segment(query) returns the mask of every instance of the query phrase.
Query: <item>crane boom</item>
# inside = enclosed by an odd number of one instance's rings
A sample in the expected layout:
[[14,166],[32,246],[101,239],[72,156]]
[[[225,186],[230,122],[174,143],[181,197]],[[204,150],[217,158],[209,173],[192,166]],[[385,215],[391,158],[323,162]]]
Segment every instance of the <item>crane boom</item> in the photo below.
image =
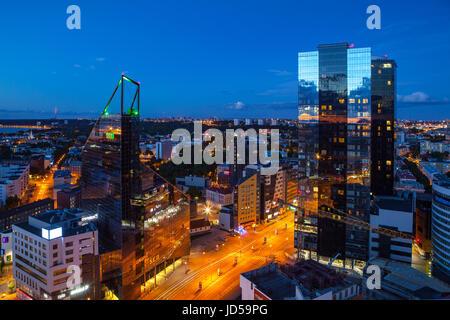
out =
[[[308,217],[316,217],[329,219],[351,225],[380,234],[384,235],[391,238],[401,238],[409,240],[414,240],[414,238],[411,234],[378,226],[377,229],[369,223],[355,218],[353,216],[349,215],[344,212],[338,210],[339,214],[322,210],[318,210],[318,212],[309,214]],[[276,200],[283,205],[289,206],[294,208],[302,212],[302,217],[305,216],[303,208],[301,208],[293,204],[288,203],[280,198]]]

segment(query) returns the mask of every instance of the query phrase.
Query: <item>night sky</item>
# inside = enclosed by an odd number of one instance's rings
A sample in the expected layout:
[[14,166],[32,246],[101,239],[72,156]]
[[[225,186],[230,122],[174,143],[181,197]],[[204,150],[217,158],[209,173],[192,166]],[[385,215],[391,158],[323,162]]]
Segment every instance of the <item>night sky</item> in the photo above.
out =
[[[450,0],[408,1],[346,1],[342,0],[290,1],[229,1],[136,0],[118,1],[77,0],[65,1],[20,1],[2,0],[0,4],[1,63],[0,92],[0,119],[39,118],[53,118],[55,106],[58,111],[58,118],[95,117],[101,113],[122,72],[141,83],[141,115],[148,117],[188,116],[197,117],[268,117],[295,118],[297,114],[297,52],[317,49],[317,45],[324,43],[347,42],[359,47],[371,46],[373,55],[387,55],[398,62],[398,118],[404,119],[442,120],[450,118]],[[67,8],[71,3],[81,7],[81,30],[70,30],[66,28]],[[376,3],[381,9],[381,30],[370,30],[365,26],[368,15],[365,8]]]

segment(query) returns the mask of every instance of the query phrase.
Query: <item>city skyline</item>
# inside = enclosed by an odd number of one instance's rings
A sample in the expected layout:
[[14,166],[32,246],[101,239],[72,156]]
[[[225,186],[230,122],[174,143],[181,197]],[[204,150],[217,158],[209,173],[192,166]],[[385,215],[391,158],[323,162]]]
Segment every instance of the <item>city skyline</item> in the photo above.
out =
[[[78,1],[81,11],[81,30],[67,30],[65,23],[67,17],[65,4],[56,5],[28,3],[28,12],[22,12],[21,7],[12,3],[4,4],[0,14],[3,30],[8,30],[4,41],[11,50],[4,50],[0,55],[2,59],[10,62],[2,69],[5,75],[0,82],[0,119],[41,119],[54,117],[56,107],[58,118],[97,117],[96,111],[105,105],[104,99],[118,72],[141,79],[144,92],[141,103],[146,111],[142,116],[155,118],[177,116],[239,118],[297,118],[297,75],[296,58],[297,52],[315,50],[318,44],[348,41],[358,47],[373,47],[373,55],[388,55],[398,62],[398,119],[437,120],[449,118],[449,94],[444,82],[450,66],[448,60],[449,46],[445,41],[449,26],[445,14],[448,4],[440,2],[411,6],[405,1],[379,3],[382,18],[381,30],[369,30],[366,26],[366,9],[371,3],[363,1],[356,6],[328,1],[323,4],[285,2],[279,7],[267,2],[258,2],[257,11],[251,3],[148,4],[130,5],[118,4],[106,10],[104,4]],[[337,23],[342,16],[349,17],[346,24]],[[434,19],[425,21],[420,17],[432,14]],[[325,24],[315,23],[318,16]],[[424,56],[433,58],[424,60]]]

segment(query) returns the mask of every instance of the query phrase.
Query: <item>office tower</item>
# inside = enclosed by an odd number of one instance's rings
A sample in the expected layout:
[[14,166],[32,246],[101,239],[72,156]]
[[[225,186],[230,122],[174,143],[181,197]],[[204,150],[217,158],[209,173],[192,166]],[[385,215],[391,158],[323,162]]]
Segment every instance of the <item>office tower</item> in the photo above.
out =
[[[102,114],[94,126],[82,153],[82,175],[81,179],[82,195],[82,208],[90,215],[98,215],[97,225],[99,230],[100,246],[100,262],[101,268],[100,281],[108,297],[116,297],[120,299],[136,299],[153,285],[157,275],[189,253],[190,242],[189,231],[189,199],[140,161],[139,138],[139,98],[140,84],[123,75]],[[133,100],[125,102],[124,87],[125,82],[137,90],[132,93]],[[114,109],[112,101],[119,87],[121,90],[120,105]]]
[[371,74],[371,119],[371,192],[375,195],[393,195],[394,175],[395,143],[395,134],[394,125],[395,117],[396,81],[396,65],[395,61],[384,57],[372,57]]
[[449,255],[450,233],[450,182],[447,180],[444,180],[433,183],[432,217],[432,232],[431,236],[432,250],[432,275],[450,285],[450,259]]
[[339,215],[350,215],[365,222],[369,222],[370,214],[371,168],[371,135],[372,107],[371,103],[373,92],[382,96],[379,101],[384,101],[383,90],[379,89],[373,90],[379,81],[372,82],[372,57],[370,48],[354,48],[346,43],[319,45],[317,51],[299,53],[299,94],[298,98],[299,108],[299,195],[300,205],[305,211],[304,217],[297,215],[296,221],[295,245],[304,256],[319,259],[319,256],[333,257],[339,254],[346,265],[367,261],[369,236],[368,231],[334,220],[316,217],[317,212],[324,210]]
[[[14,224],[12,228],[13,232],[13,274],[16,284],[19,298],[24,299],[51,300],[84,299],[90,298],[95,299],[98,292],[97,280],[98,274],[98,230],[92,223],[83,223],[79,216],[68,211],[52,210],[29,216],[28,221]],[[69,276],[74,272],[70,268],[80,268],[81,283],[68,285]]]

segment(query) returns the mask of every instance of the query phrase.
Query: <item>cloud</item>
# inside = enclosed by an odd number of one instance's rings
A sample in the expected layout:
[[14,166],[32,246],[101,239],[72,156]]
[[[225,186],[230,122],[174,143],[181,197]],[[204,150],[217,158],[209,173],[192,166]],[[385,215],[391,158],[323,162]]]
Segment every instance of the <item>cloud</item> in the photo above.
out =
[[226,105],[227,108],[229,109],[238,110],[242,110],[245,106],[244,102],[238,101],[235,103]]
[[80,68],[82,66],[78,64],[74,64],[75,69],[76,68]]
[[440,100],[431,98],[428,94],[424,93],[425,92],[417,91],[419,92],[415,92],[408,95],[397,95],[397,99],[399,103],[408,104],[442,104],[447,103],[450,101],[449,100],[446,96],[445,98]]
[[99,57],[95,59],[97,60],[96,61],[102,62],[106,60],[104,57]]
[[292,75],[292,72],[291,72],[284,70],[273,69],[269,69],[268,72],[275,74],[277,76],[287,76]]

